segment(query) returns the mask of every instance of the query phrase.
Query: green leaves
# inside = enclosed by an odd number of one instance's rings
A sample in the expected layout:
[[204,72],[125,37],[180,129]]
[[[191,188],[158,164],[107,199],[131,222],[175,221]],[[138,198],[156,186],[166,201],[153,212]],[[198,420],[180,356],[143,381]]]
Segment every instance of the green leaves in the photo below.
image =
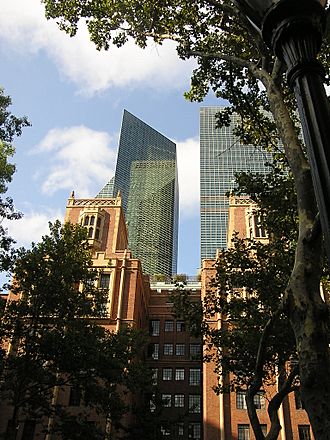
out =
[[[3,313],[0,325],[0,334],[11,343],[11,349],[4,354],[0,393],[1,399],[7,399],[13,407],[16,419],[14,423],[24,414],[41,421],[43,415],[54,415],[54,430],[63,432],[63,438],[70,438],[68,422],[65,406],[61,406],[61,399],[55,406],[51,404],[55,387],[64,390],[75,386],[82,392],[82,410],[79,417],[73,420],[81,439],[88,427],[83,414],[91,411],[90,406],[106,419],[111,419],[113,425],[120,422],[122,416],[128,409],[117,389],[119,385],[123,393],[128,390],[137,390],[141,386],[147,384],[150,377],[136,357],[143,349],[145,341],[140,333],[128,328],[117,334],[98,324],[104,312],[105,294],[104,289],[98,289],[96,281],[99,273],[92,269],[91,249],[88,244],[85,227],[68,223],[62,224],[58,221],[50,225],[50,234],[43,237],[41,243],[33,244],[30,250],[20,249],[15,268],[15,276],[12,286],[12,292],[18,296],[17,300],[10,301]],[[95,431],[96,427],[90,426],[90,433]]]

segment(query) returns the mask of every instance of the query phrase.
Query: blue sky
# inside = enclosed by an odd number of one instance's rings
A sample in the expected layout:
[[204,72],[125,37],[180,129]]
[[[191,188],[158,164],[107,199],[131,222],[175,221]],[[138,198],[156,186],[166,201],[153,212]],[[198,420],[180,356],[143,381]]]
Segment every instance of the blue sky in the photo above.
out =
[[[118,140],[123,109],[126,109],[177,143],[180,199],[179,250],[178,272],[195,275],[200,264],[199,197],[199,103],[186,102],[182,95],[189,87],[190,74],[194,66],[194,61],[180,61],[176,54],[174,44],[169,42],[160,47],[151,42],[144,52],[131,42],[122,49],[112,48],[107,52],[98,52],[90,41],[86,30],[83,25],[74,39],[59,31],[54,22],[45,20],[42,6],[39,0],[1,0],[0,33],[1,85],[12,98],[13,104],[11,111],[18,116],[28,115],[33,127],[24,129],[22,137],[15,142],[16,152],[14,159],[17,171],[7,193],[14,198],[15,205],[24,215],[23,220],[8,223],[9,232],[20,245],[28,246],[48,231],[48,222],[58,218],[63,219],[66,201],[71,191],[75,191],[76,197],[94,197],[114,173]],[[210,96],[202,105],[217,105],[221,102]]]

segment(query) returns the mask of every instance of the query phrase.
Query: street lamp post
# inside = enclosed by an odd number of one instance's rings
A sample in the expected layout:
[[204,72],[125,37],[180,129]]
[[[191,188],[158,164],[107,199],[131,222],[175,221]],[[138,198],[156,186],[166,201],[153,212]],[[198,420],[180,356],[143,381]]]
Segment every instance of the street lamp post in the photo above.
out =
[[330,118],[330,108],[323,84],[324,76],[323,66],[317,61],[316,57],[321,45],[326,20],[325,7],[328,0],[236,0],[240,7],[247,16],[262,32],[264,41],[287,66],[287,78],[289,86],[294,90],[300,117],[312,175],[314,189],[320,215],[320,219],[325,242],[327,256],[330,264]]

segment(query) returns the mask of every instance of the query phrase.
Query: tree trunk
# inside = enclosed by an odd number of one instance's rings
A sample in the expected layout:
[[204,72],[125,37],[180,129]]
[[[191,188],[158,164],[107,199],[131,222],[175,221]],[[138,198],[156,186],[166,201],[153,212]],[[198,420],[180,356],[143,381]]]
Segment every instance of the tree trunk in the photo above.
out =
[[288,285],[286,296],[286,311],[294,331],[299,361],[302,399],[310,420],[315,440],[330,440],[330,360],[328,336],[329,332],[329,309],[321,297],[320,288],[322,257],[322,241],[321,230],[313,234],[317,217],[317,209],[310,171],[284,102],[282,93],[270,80],[266,86],[273,115],[275,119],[291,170],[294,176],[296,188],[299,220],[299,234],[295,259],[295,264]]

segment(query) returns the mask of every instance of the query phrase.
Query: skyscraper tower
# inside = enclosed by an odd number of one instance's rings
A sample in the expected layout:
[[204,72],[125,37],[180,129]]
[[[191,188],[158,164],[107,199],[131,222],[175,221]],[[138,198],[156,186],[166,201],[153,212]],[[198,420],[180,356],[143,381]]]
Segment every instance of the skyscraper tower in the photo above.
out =
[[200,112],[200,171],[201,193],[201,259],[214,258],[218,249],[223,249],[227,247],[227,230],[229,201],[226,193],[235,186],[235,173],[246,171],[261,173],[267,173],[265,162],[270,160],[270,155],[260,148],[252,145],[242,145],[233,131],[239,120],[239,115],[231,115],[231,125],[217,130],[215,114],[222,111],[223,107],[201,107]]
[[121,192],[123,208],[128,226],[128,235],[129,245],[134,257],[140,259],[145,273],[171,275],[176,272],[177,262],[178,230],[178,186],[176,156],[176,144],[124,109],[121,129],[116,170],[113,182],[109,182],[101,191],[97,197],[107,194],[113,183],[113,195]]

